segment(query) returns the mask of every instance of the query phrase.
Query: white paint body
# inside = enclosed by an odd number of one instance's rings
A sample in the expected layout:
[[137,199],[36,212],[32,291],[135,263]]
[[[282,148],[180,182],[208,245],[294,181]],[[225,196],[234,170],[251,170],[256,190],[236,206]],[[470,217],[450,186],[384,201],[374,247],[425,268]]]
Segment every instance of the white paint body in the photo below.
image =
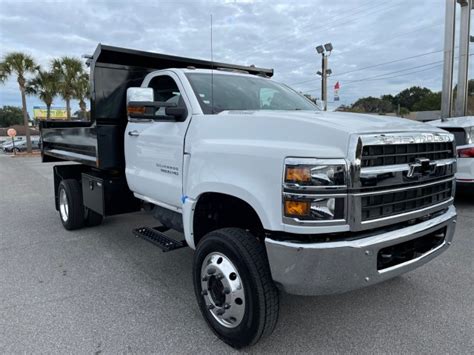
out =
[[[188,118],[183,122],[129,122],[125,134],[126,177],[130,188],[140,198],[182,213],[185,236],[189,246],[195,248],[192,234],[193,209],[196,202],[203,193],[214,192],[228,194],[246,201],[257,213],[266,230],[305,234],[346,231],[348,226],[300,226],[284,224],[282,218],[282,182],[285,157],[333,158],[348,158],[349,139],[352,134],[402,132],[442,132],[436,126],[428,129],[425,124],[399,118],[348,113],[313,111],[227,111],[211,115],[204,114],[184,73],[210,70],[170,69],[151,73],[145,79],[141,87],[146,87],[153,76],[166,74],[174,77],[184,98],[188,111]],[[177,175],[162,172],[163,166],[178,167]],[[219,72],[219,74],[244,76],[247,74]],[[129,136],[128,131],[139,131],[139,136]]]
[[[465,116],[463,117],[456,117],[450,118],[446,121],[437,120],[429,122],[427,122],[431,125],[438,127],[442,129],[460,129],[467,130],[474,126],[474,116]],[[474,185],[474,158],[457,158],[457,167],[456,180],[461,183],[466,183]],[[465,148],[474,147],[474,140],[469,143],[464,145],[457,145],[457,150]]]

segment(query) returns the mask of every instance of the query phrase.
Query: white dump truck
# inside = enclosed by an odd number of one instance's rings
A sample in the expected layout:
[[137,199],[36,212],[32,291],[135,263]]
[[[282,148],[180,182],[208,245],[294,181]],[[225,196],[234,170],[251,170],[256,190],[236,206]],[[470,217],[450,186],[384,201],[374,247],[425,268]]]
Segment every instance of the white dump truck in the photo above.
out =
[[[398,118],[344,113],[322,112],[310,101],[287,86],[271,80],[274,70],[185,58],[100,45],[88,62],[91,72],[91,121],[41,122],[43,162],[72,161],[76,163],[54,165],[55,203],[62,223],[67,230],[99,225],[104,217],[146,209],[160,221],[160,227],[136,226],[133,233],[167,252],[184,247],[194,248],[193,279],[197,303],[210,328],[225,342],[236,348],[250,345],[272,332],[278,319],[280,291],[300,295],[324,295],[344,292],[375,284],[419,267],[445,251],[451,243],[455,229],[456,215],[453,200],[455,190],[456,150],[452,135],[435,127]],[[182,232],[182,240],[170,237],[169,230]]]

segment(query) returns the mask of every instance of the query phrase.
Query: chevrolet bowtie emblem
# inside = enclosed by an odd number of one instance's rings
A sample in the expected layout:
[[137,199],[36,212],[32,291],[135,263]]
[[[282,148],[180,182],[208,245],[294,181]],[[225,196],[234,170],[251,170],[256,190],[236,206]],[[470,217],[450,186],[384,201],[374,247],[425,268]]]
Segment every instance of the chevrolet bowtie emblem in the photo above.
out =
[[433,163],[430,159],[426,158],[417,158],[414,162],[409,164],[409,169],[407,175],[408,178],[411,178],[430,174],[435,169],[437,164],[433,160]]

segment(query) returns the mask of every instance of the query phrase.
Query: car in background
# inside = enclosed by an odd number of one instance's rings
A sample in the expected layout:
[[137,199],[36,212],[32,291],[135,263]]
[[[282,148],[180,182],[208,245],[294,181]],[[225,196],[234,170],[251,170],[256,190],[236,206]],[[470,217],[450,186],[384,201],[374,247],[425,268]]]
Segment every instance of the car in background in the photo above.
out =
[[[3,151],[4,147],[8,146],[12,144],[12,139],[10,137],[6,137],[6,139],[4,139],[0,146]],[[15,137],[14,140],[15,144],[16,144],[23,140],[25,138],[21,137]]]
[[[2,150],[7,153],[16,152],[26,151],[27,147],[27,144],[26,139],[22,139],[18,140],[14,140],[14,145],[11,141],[2,145]],[[40,147],[40,137],[38,136],[32,136],[31,139],[32,149],[39,149]]]
[[461,117],[457,117],[449,118],[445,121],[438,120],[429,122],[428,123],[452,133],[454,135],[457,149],[457,166],[456,181],[461,184],[472,184],[474,187],[474,116],[465,116]]

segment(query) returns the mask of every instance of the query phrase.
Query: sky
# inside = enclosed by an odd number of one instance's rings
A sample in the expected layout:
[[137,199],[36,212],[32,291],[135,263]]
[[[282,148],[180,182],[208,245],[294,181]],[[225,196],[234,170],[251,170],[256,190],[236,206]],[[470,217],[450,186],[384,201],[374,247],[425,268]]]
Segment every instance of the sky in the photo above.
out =
[[[178,0],[174,1],[146,0],[42,1],[0,0],[0,54],[2,58],[11,51],[21,51],[32,55],[42,67],[47,68],[54,57],[91,55],[98,43],[169,54],[206,59],[211,58],[211,13],[212,17],[213,58],[217,61],[271,68],[275,70],[274,79],[316,97],[320,96],[320,78],[316,74],[321,64],[321,56],[316,53],[315,46],[331,42],[334,48],[329,58],[329,67],[333,73],[329,80],[329,107],[353,102],[360,97],[393,94],[413,85],[424,86],[436,91],[441,90],[445,0],[318,0],[268,1],[234,0]],[[11,79],[0,88],[0,105],[22,105],[16,80]],[[333,102],[333,87],[338,80],[340,84],[340,102]],[[27,97],[29,107],[42,104],[36,97]],[[63,106],[61,99],[57,98],[53,105]],[[78,107],[74,101],[73,110]]]

